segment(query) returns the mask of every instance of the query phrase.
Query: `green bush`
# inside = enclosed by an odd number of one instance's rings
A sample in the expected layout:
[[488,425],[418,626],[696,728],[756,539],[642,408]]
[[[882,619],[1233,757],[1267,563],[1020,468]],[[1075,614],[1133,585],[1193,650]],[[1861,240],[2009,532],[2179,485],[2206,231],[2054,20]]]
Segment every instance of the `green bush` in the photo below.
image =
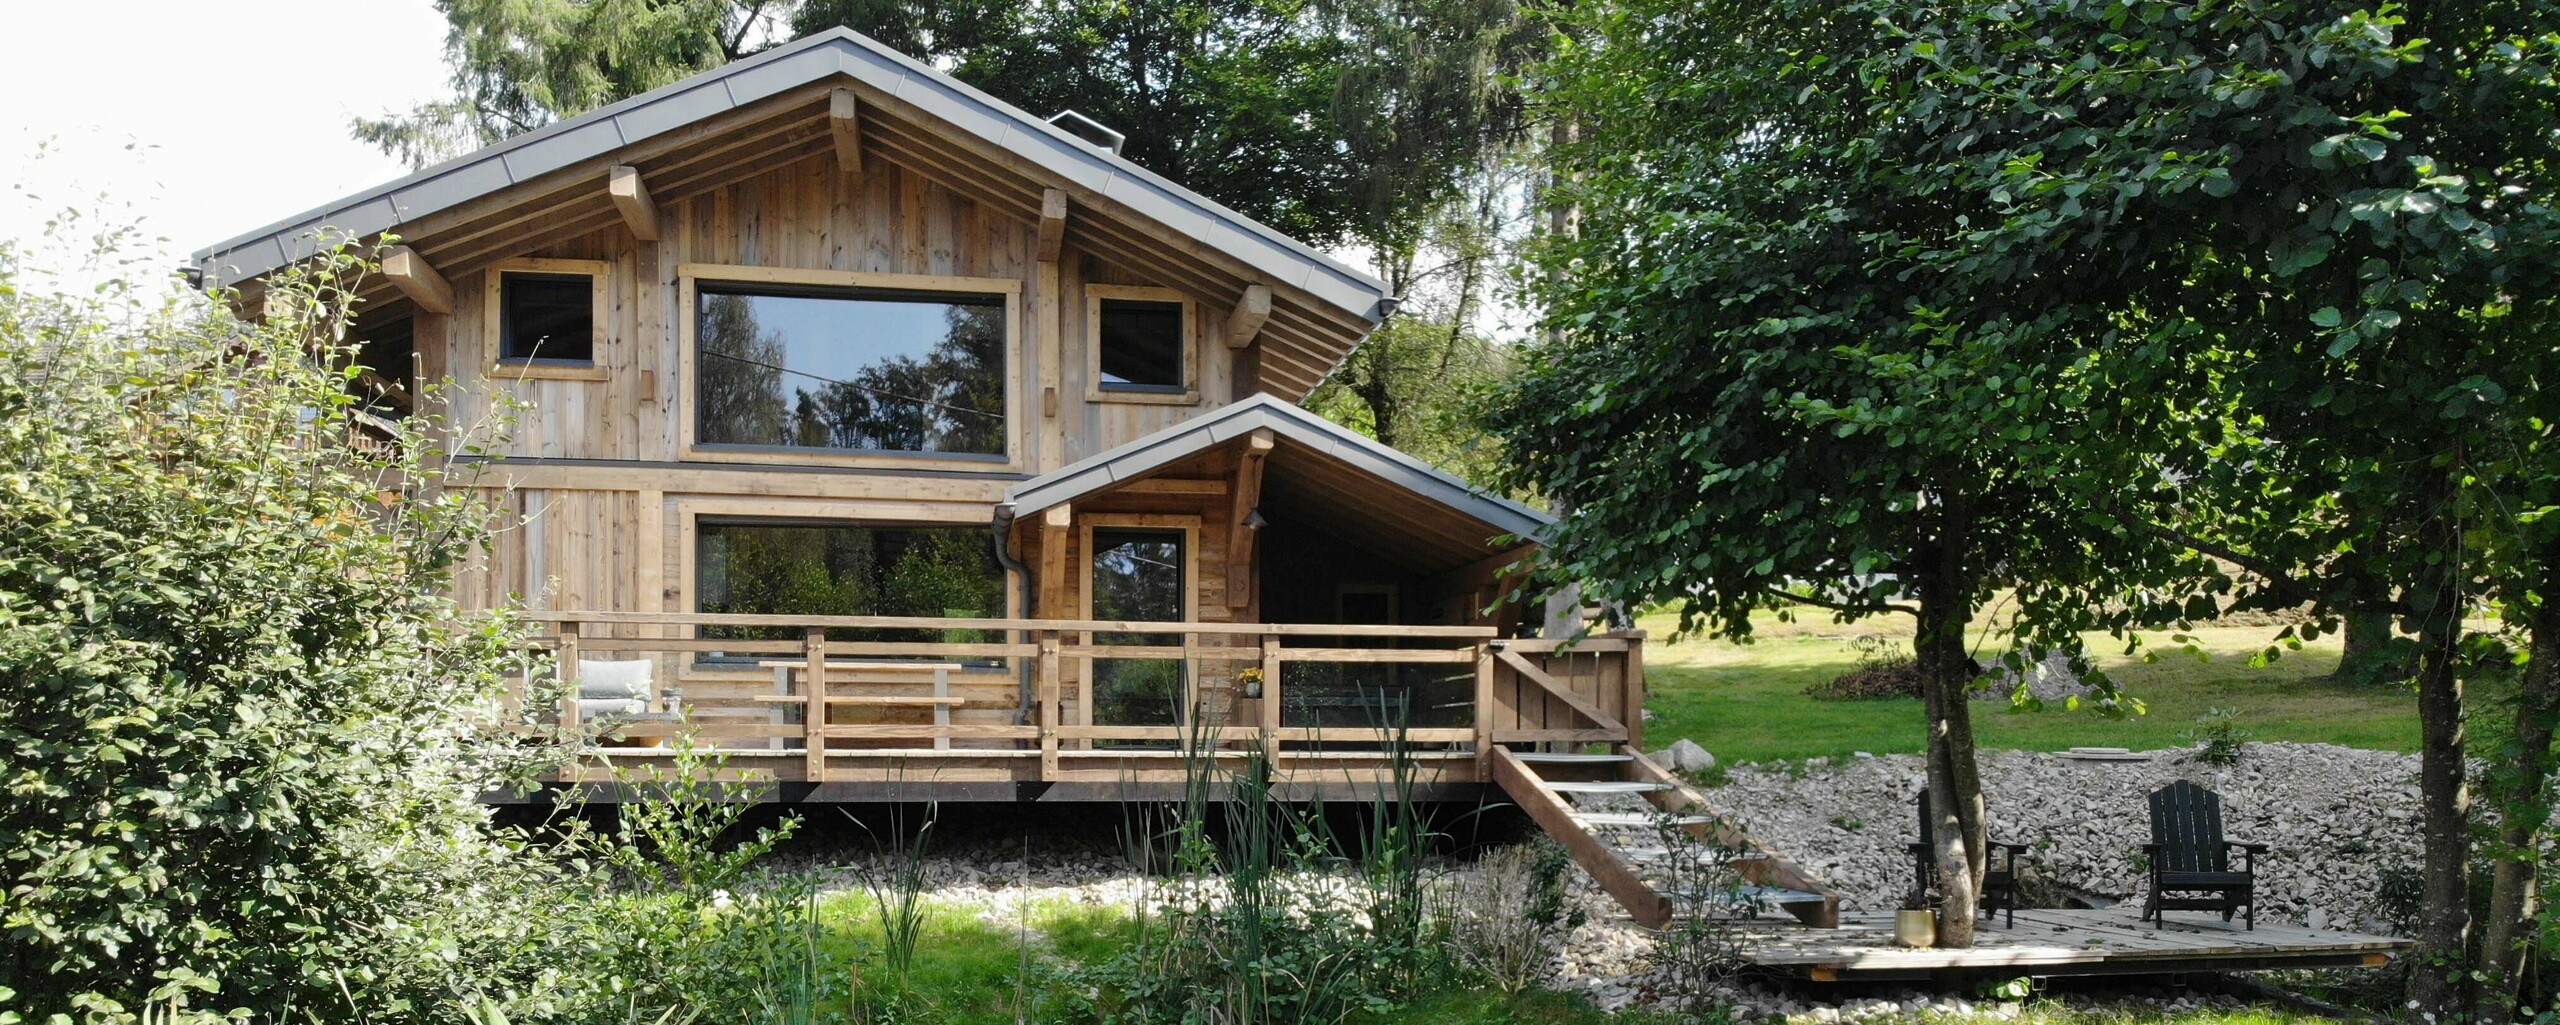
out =
[[[367,448],[344,445],[353,348],[343,344],[361,254],[334,251],[272,284],[266,323],[251,323],[152,281],[113,280],[93,290],[67,288],[33,268],[22,247],[0,242],[0,785],[0,985],[27,1021],[201,1021],[231,1010],[256,1019],[395,1020],[450,1007],[454,985],[539,986],[530,924],[491,902],[521,878],[518,852],[490,837],[475,793],[524,773],[530,763],[467,725],[491,715],[517,649],[503,618],[462,621],[441,594],[446,567],[486,526],[435,465],[399,453],[423,451],[418,432],[453,427],[423,416],[398,429],[405,445]],[[96,255],[108,267],[126,237],[109,232]]]

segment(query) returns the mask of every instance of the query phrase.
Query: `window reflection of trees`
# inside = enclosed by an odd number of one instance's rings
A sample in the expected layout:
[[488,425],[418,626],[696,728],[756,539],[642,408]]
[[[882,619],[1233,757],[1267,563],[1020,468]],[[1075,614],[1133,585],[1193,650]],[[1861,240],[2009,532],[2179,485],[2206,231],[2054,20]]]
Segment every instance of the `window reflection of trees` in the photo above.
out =
[[[1179,622],[1185,619],[1183,541],[1179,533],[1151,531],[1096,531],[1093,536],[1092,608],[1095,619],[1109,621]],[[1104,725],[1173,725],[1178,723],[1186,676],[1184,663],[1176,659],[1097,659],[1093,661],[1095,722]],[[1178,634],[1096,631],[1093,642],[1106,645],[1180,646],[1182,639]]]
[[[791,364],[790,346],[828,343],[829,338],[794,339],[759,325],[756,306],[763,295],[703,292],[697,310],[698,437],[705,443],[832,449],[997,454],[1005,452],[1006,321],[1004,303],[976,297],[937,303],[946,325],[939,339],[917,339],[911,351],[876,360],[843,379],[827,378]],[[886,304],[911,305],[925,300],[842,296],[842,324],[847,333],[864,330],[865,311]]]
[[[801,616],[870,615],[950,618],[993,618],[1002,614],[1004,579],[982,528],[877,528],[827,524],[711,521],[699,524],[696,578],[699,609],[703,612]],[[831,640],[979,640],[950,631],[829,631]],[[796,639],[801,632],[791,628],[707,628],[705,637]]]

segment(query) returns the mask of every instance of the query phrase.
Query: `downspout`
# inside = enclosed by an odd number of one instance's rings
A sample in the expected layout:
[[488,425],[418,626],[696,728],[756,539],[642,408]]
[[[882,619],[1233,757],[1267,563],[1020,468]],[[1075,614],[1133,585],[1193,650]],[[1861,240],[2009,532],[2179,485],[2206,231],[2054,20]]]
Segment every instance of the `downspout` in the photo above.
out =
[[[1029,619],[1028,596],[1034,592],[1035,584],[1029,567],[1019,560],[1012,551],[1010,529],[1016,518],[1016,511],[1011,502],[995,506],[992,524],[992,546],[995,557],[1002,567],[1022,581],[1019,598],[1008,594],[1008,616],[1018,619]],[[1033,695],[1033,664],[1031,659],[1020,659],[1018,674],[1018,698],[1015,726],[1028,723],[1029,708]],[[1023,630],[1017,639],[1019,643],[1032,643],[1031,631]]]

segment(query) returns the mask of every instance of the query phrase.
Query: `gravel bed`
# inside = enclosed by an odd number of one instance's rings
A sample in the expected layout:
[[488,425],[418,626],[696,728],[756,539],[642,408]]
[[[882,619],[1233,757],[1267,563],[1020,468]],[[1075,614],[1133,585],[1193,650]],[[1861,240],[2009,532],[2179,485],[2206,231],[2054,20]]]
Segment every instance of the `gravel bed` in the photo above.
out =
[[[1978,760],[1994,840],[2031,845],[2020,861],[2025,884],[2114,898],[2136,897],[2146,885],[2135,861],[2149,836],[2145,796],[2174,779],[2191,779],[2221,794],[2228,837],[2273,845],[2258,865],[2261,920],[2369,931],[2389,931],[2375,897],[2387,872],[2415,867],[2419,846],[2416,756],[2318,744],[2250,743],[2236,767],[2201,765],[2184,749],[2154,752],[2136,761],[2087,761],[2030,752],[1983,752]],[[1917,755],[1895,755],[1798,766],[1740,766],[1730,770],[1730,784],[1708,791],[1708,798],[1775,849],[1841,890],[1848,909],[1887,909],[1897,906],[1914,873],[1906,845],[1916,837],[1915,797],[1922,784],[1923,763]]]

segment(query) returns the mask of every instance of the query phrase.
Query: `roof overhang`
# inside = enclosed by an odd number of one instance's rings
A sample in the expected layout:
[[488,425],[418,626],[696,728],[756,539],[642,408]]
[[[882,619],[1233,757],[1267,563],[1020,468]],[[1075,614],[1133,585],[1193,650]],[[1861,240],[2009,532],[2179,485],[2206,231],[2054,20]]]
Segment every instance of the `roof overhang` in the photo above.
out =
[[[1011,517],[1027,518],[1040,511],[1102,493],[1149,476],[1210,449],[1268,429],[1275,443],[1266,468],[1265,501],[1294,502],[1301,511],[1328,519],[1336,529],[1370,522],[1412,541],[1444,545],[1439,561],[1512,549],[1541,536],[1554,518],[1525,505],[1485,492],[1401,452],[1270,395],[1258,395],[1008,488],[1004,501]],[[1422,508],[1398,511],[1389,507],[1398,503]]]
[[1257,283],[1274,291],[1265,374],[1304,395],[1393,305],[1383,282],[853,31],[836,28],[499,143],[200,250],[192,258],[209,285],[239,285],[311,256],[333,242],[395,233],[448,276],[497,258],[617,223],[602,183],[610,165],[635,164],[661,203],[828,151],[828,93],[850,87],[862,101],[864,147],[1010,218],[1038,224],[1045,189],[1062,189],[1078,212],[1068,221],[1067,240],[1088,252],[1208,298],[1233,298]]

